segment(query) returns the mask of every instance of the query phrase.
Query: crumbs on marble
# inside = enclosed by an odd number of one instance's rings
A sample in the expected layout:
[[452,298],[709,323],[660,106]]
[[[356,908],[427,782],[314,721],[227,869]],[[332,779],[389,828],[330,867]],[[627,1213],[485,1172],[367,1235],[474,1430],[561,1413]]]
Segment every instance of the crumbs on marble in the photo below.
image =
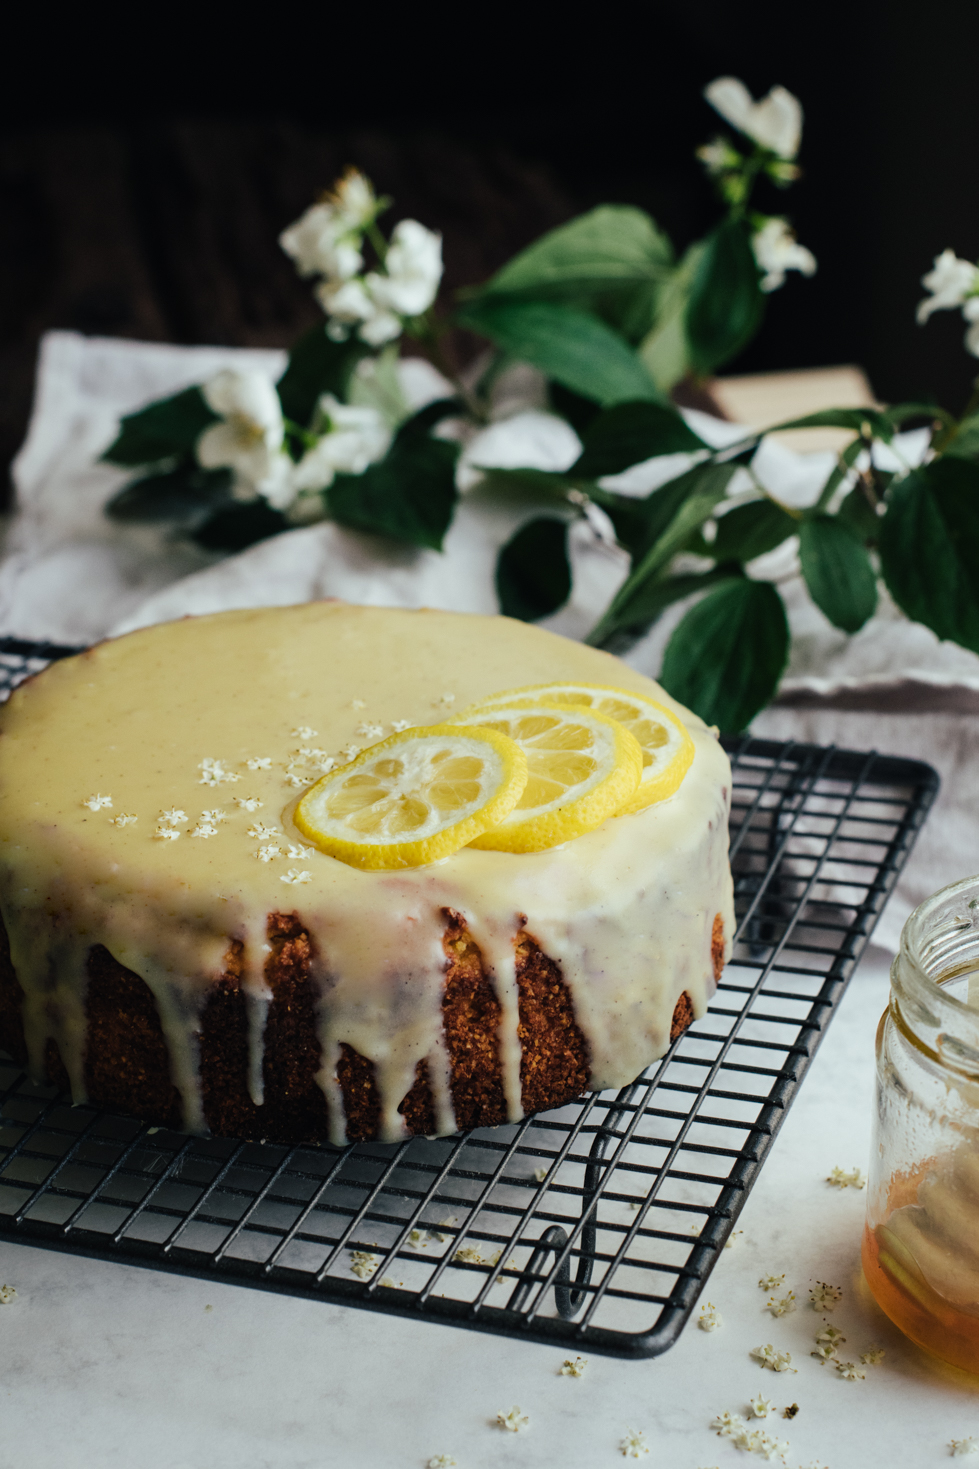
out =
[[853,1187],[859,1190],[865,1188],[867,1180],[859,1168],[848,1172],[837,1166],[832,1169],[831,1174],[827,1176],[825,1181],[832,1186],[842,1189],[849,1187]]
[[588,1364],[588,1359],[581,1356],[575,1356],[577,1357],[565,1359],[557,1374],[560,1375],[569,1376],[579,1378],[583,1376]]
[[649,1448],[643,1431],[629,1429],[618,1446],[623,1457],[629,1457],[638,1458],[649,1453]]
[[525,1430],[529,1425],[529,1416],[522,1413],[520,1407],[515,1405],[507,1412],[499,1409],[496,1419],[497,1427],[515,1433]]

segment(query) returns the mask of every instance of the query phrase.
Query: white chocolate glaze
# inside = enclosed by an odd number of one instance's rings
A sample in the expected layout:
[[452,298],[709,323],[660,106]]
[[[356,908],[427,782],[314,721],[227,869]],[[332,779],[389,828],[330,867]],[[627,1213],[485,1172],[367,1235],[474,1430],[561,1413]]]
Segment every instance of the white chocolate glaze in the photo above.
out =
[[[229,939],[241,941],[249,1023],[251,1096],[261,1101],[267,915],[295,912],[311,936],[322,1058],[319,1080],[329,1104],[334,1140],[344,1140],[344,1121],[336,1065],[344,1042],[375,1063],[386,1139],[404,1135],[398,1104],[412,1086],[418,1061],[427,1058],[439,1132],[455,1130],[441,1008],[445,969],[443,908],[461,912],[480,948],[502,1009],[500,1051],[510,1117],[521,1116],[514,939],[522,923],[561,968],[590,1050],[593,1088],[624,1086],[667,1047],[673,1007],[685,989],[700,1017],[712,992],[711,929],[720,912],[728,944],[733,930],[732,888],[727,856],[731,769],[714,735],[655,684],[606,654],[509,619],[316,603],[296,607],[238,611],[147,628],[54,665],[15,693],[0,716],[0,905],[24,999],[24,1026],[32,1068],[40,1075],[46,1038],[56,1039],[77,1101],[84,1098],[85,959],[95,943],[143,978],[155,996],[188,1130],[204,1128],[198,1074],[198,1020],[207,991],[224,970]],[[308,845],[289,820],[297,795],[329,761],[374,742],[398,723],[429,724],[501,690],[555,679],[616,685],[645,693],[676,711],[690,729],[697,753],[676,795],[550,851],[525,855],[467,849],[427,867],[371,873],[350,867]]]

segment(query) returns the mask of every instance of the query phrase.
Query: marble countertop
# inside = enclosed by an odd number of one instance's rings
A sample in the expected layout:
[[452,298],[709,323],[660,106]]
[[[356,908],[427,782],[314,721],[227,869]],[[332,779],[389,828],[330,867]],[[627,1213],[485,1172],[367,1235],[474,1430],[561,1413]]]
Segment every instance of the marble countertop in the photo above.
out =
[[[96,1261],[0,1242],[0,1279],[18,1292],[0,1311],[0,1469],[326,1469],[422,1469],[434,1455],[451,1455],[461,1469],[592,1469],[624,1462],[620,1445],[630,1429],[644,1433],[650,1469],[706,1469],[755,1462],[710,1430],[717,1412],[742,1411],[759,1391],[776,1404],[779,1416],[757,1425],[790,1445],[778,1464],[836,1469],[930,1465],[948,1457],[950,1440],[979,1434],[979,1382],[938,1363],[904,1341],[877,1308],[862,1281],[858,1256],[866,1192],[826,1184],[832,1167],[866,1169],[873,1103],[873,1033],[887,998],[887,954],[871,948],[855,976],[739,1221],[735,1245],[723,1253],[706,1292],[725,1324],[708,1335],[691,1322],[676,1345],[659,1359],[631,1362],[592,1355],[582,1378],[559,1376],[561,1349]],[[878,1344],[887,1354],[862,1380],[845,1380],[810,1356],[821,1320],[808,1305],[808,1290],[818,1279],[842,1287],[843,1299],[830,1320],[845,1333],[847,1361]],[[800,1306],[777,1320],[767,1314],[759,1276],[784,1273]],[[769,1342],[791,1353],[797,1372],[774,1374],[750,1359],[751,1348]],[[519,1434],[495,1427],[496,1413],[518,1405],[530,1422]],[[780,1411],[794,1402],[800,1412],[787,1422]]]

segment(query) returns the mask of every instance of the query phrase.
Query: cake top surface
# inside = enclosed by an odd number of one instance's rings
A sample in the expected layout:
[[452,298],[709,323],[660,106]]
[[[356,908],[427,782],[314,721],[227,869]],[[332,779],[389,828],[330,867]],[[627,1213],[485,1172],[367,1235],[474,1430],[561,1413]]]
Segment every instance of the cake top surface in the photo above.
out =
[[287,882],[308,888],[338,864],[305,841],[290,820],[297,798],[333,761],[339,764],[398,728],[435,723],[500,690],[552,680],[611,684],[645,693],[677,711],[693,729],[703,725],[652,682],[610,655],[507,618],[319,603],[232,612],[159,625],[99,645],[81,655],[54,665],[15,693],[0,716],[0,841],[17,844],[28,832],[118,871],[119,864],[177,883],[269,888],[282,903]]

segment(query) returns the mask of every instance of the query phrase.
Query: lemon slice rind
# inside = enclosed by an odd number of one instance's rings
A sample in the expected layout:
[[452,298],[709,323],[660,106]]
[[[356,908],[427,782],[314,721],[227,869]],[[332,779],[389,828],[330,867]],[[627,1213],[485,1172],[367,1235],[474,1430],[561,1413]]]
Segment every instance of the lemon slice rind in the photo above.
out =
[[[642,750],[634,736],[618,722],[597,711],[540,700],[511,706],[494,702],[490,708],[479,704],[453,718],[451,724],[487,728],[521,742],[528,754],[528,787],[532,788],[539,759],[560,765],[562,753],[559,749],[548,751],[546,742],[535,763],[535,740],[546,741],[554,727],[546,721],[560,715],[570,730],[584,727],[592,737],[584,759],[594,758],[595,772],[557,792],[552,799],[526,811],[518,804],[501,823],[472,840],[469,845],[482,849],[525,853],[546,850],[594,830],[631,800],[637,790],[642,769]],[[543,721],[540,730],[533,730],[534,715]],[[517,726],[518,721],[526,726],[522,732]]]
[[[643,774],[635,795],[618,811],[620,815],[634,813],[675,794],[687,773],[695,755],[695,745],[685,725],[670,709],[643,694],[614,686],[584,683],[554,682],[505,691],[487,698],[473,708],[478,709],[542,700],[568,705],[579,703],[617,719],[636,735],[643,750]],[[663,743],[652,746],[648,738],[643,739],[645,721],[642,715],[647,708],[668,736]],[[634,705],[638,718],[630,719],[623,710],[614,711],[619,700]]]
[[527,757],[518,744],[496,731],[476,727],[463,731],[454,723],[407,729],[369,747],[349,762],[321,778],[301,797],[292,819],[298,830],[320,850],[352,866],[372,870],[423,866],[451,855],[506,818],[521,797],[527,781]]

